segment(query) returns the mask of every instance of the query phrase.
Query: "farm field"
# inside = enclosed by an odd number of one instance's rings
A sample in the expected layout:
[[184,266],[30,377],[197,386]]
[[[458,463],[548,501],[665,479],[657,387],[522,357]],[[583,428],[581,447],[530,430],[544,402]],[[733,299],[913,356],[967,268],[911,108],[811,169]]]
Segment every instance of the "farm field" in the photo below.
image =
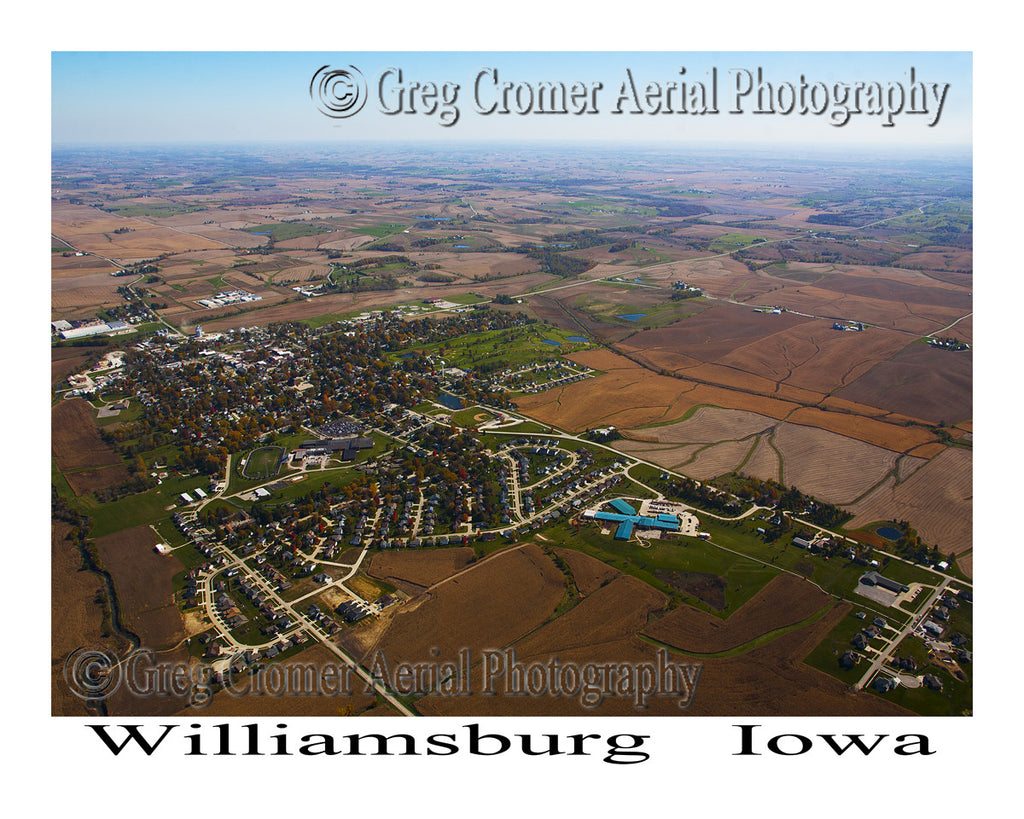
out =
[[922,419],[929,423],[953,426],[972,417],[973,410],[971,389],[974,353],[970,350],[956,352],[934,348],[922,343],[909,346],[887,361],[879,363],[857,380],[837,391],[836,395],[841,398],[886,409],[891,412]]
[[751,599],[724,621],[693,608],[681,606],[646,627],[644,634],[663,643],[692,654],[715,654],[730,651],[776,630],[791,626],[811,617],[831,603],[832,598],[804,579],[787,574],[780,574],[767,584]]
[[[324,677],[319,678],[307,669],[330,669],[330,674],[338,675],[335,669],[344,667],[338,656],[321,645],[313,645],[282,661],[279,673],[285,677],[306,681],[293,686],[294,693],[285,696],[270,696],[260,691],[275,690],[267,683],[260,684],[241,674],[231,688],[217,691],[210,702],[199,707],[185,707],[174,716],[183,719],[192,719],[198,716],[223,717],[261,716],[286,718],[311,716],[334,717],[369,715],[372,709],[380,707],[381,711],[395,713],[385,704],[379,707],[377,698],[365,692],[366,683],[354,674],[348,679],[338,676],[329,676],[323,671]],[[317,685],[327,693],[318,693]]]
[[437,581],[419,596],[406,603],[362,661],[380,651],[391,663],[454,660],[461,649],[469,648],[476,654],[483,649],[506,645],[543,623],[554,611],[564,593],[564,581],[562,575],[548,557],[536,545],[521,545],[497,554],[462,573],[457,578]]
[[143,646],[157,650],[173,646],[185,637],[181,615],[173,601],[172,578],[183,569],[180,561],[172,555],[159,555],[153,548],[160,540],[148,525],[127,530],[98,539],[96,546],[100,563],[111,576],[117,591],[121,620],[127,629],[139,636]]
[[[82,559],[77,547],[69,538],[72,527],[64,522],[56,520],[51,528],[50,563],[51,567],[50,610],[51,620],[54,624],[51,649],[55,657],[65,657],[82,645],[105,646],[118,642],[104,634],[103,608],[96,600],[102,594],[103,584],[96,574],[81,571]],[[51,675],[51,714],[58,716],[88,716],[89,712],[82,700],[71,692],[63,683],[63,667],[55,663]]]
[[875,520],[906,519],[916,521],[915,527],[928,542],[936,544],[943,553],[953,552],[959,553],[972,548],[972,519],[969,513],[972,506],[972,452],[952,446],[930,460],[897,485],[889,479],[851,508],[855,515],[847,526],[857,528]]
[[[841,682],[802,663],[802,658],[828,631],[843,605],[837,606],[818,621],[796,629],[763,646],[735,657],[701,659],[699,676],[691,703],[682,709],[680,696],[652,696],[641,713],[654,716],[737,716],[753,714],[801,716],[827,713],[838,716],[906,715],[910,712],[870,695],[852,696]],[[637,713],[633,699],[608,696],[598,705],[589,707],[576,698],[564,696],[515,697],[510,703],[474,692],[471,696],[449,697],[434,694],[418,702],[421,713],[439,716],[493,715],[513,713],[518,716],[629,716]],[[607,626],[606,636],[612,636],[597,648],[585,647],[558,651],[558,662],[581,664],[591,659],[636,665],[659,662],[658,648],[637,636],[627,634],[624,622],[622,635],[615,638],[612,626]],[[577,617],[598,616],[606,610],[595,593],[570,613],[581,612]],[[559,620],[536,633],[535,642],[543,639],[557,644]],[[694,663],[694,656],[669,652],[667,662]],[[551,660],[552,653],[531,654],[534,663],[543,664]],[[626,612],[636,611],[635,604],[628,603]],[[595,605],[584,608],[591,599]],[[517,662],[524,658],[517,652]]]
[[[175,658],[197,660],[204,649],[179,643],[206,628],[216,636],[211,589],[257,587],[264,602],[242,603],[250,622],[230,628],[260,650],[262,662],[330,664],[342,650],[361,665],[454,661],[464,649],[473,655],[473,693],[245,701],[218,693],[207,713],[220,716],[447,715],[636,715],[635,702],[610,695],[594,708],[573,696],[486,696],[480,689],[484,652],[508,649],[525,663],[702,663],[695,697],[686,709],[673,697],[655,697],[641,713],[660,715],[909,715],[921,699],[852,693],[811,658],[851,616],[850,593],[873,558],[899,578],[935,582],[938,560],[955,552],[958,583],[973,572],[973,349],[940,349],[929,338],[973,343],[971,165],[964,157],[904,160],[746,155],[727,151],[609,151],[546,146],[524,155],[510,147],[434,148],[366,144],[341,157],[323,146],[267,147],[254,151],[54,149],[51,213],[51,429],[55,598],[68,608],[53,653],[92,641],[117,644],[115,625]],[[615,499],[669,499],[695,509],[700,537],[627,529],[583,516]],[[100,395],[65,399],[85,381],[65,379],[108,350],[124,350],[126,361]],[[355,458],[305,456],[295,448],[309,438],[371,437]],[[193,715],[180,700],[148,706],[121,693],[107,713]],[[75,533],[113,579],[110,600],[97,574],[72,575]],[[95,320],[138,324],[125,336],[76,339],[67,330]],[[896,520],[916,530],[920,544],[884,539],[874,530]],[[199,608],[179,609],[186,564],[201,587]],[[259,298],[207,309],[200,301],[233,289]],[[277,656],[277,639],[301,631],[310,642]],[[155,554],[157,540],[178,546],[181,559]],[[54,713],[84,710],[55,692]]]
[[95,411],[84,399],[70,399],[59,402],[52,411],[52,430],[51,447],[59,469],[69,476],[78,475],[80,480],[91,483],[95,481],[104,482],[103,478],[88,473],[102,472],[104,468],[121,469],[122,459],[101,437],[94,419]]
[[454,574],[469,564],[473,558],[473,550],[461,547],[417,552],[385,553],[375,554],[372,558],[367,573],[373,577],[385,580],[396,585],[400,584],[422,590],[427,588]]

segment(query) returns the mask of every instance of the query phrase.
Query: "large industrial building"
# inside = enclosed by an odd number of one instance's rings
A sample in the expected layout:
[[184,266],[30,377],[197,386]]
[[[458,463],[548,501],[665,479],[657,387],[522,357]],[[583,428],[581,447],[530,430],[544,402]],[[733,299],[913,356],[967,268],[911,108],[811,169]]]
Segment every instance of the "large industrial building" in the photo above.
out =
[[[61,337],[66,340],[86,337],[103,333],[120,332],[129,329],[129,325],[121,320],[108,323],[100,323],[77,327],[72,327],[68,326],[67,329],[59,329]],[[52,326],[57,327],[57,323],[51,323]]]

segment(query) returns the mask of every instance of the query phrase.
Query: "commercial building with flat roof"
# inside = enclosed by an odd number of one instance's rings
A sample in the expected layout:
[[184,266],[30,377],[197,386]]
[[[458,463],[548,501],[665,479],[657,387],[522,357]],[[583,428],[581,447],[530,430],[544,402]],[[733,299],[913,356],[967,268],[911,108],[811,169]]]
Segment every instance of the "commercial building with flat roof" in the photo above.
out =
[[615,535],[616,540],[627,540],[636,528],[678,532],[680,527],[679,520],[676,516],[667,514],[660,514],[654,517],[637,514],[633,507],[619,498],[610,502],[611,507],[620,510],[629,510],[629,512],[588,512],[585,516],[601,521],[605,521],[618,524]]

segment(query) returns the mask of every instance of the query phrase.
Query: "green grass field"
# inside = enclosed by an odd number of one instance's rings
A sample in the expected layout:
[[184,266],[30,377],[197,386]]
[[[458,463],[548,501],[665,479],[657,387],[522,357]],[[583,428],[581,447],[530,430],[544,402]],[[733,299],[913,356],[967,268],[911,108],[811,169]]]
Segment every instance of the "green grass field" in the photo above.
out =
[[250,480],[266,480],[275,477],[279,472],[281,460],[285,453],[284,447],[272,446],[270,447],[263,447],[252,451],[246,458],[245,466],[241,468],[241,475]]
[[[555,360],[565,352],[574,352],[591,348],[589,344],[572,342],[567,339],[579,333],[548,326],[536,324],[499,330],[490,330],[467,334],[445,341],[419,347],[410,348],[443,357],[447,365],[469,370],[484,368],[499,369]],[[396,351],[399,356],[407,351]]]
[[320,223],[316,224],[307,222],[285,222],[281,223],[273,223],[260,225],[244,229],[246,233],[261,234],[269,233],[273,241],[285,241],[291,239],[327,233],[333,229],[329,224]]
[[[582,525],[578,533],[566,523],[545,529],[545,536],[562,546],[579,550],[640,579],[668,594],[677,594],[687,603],[724,618],[741,606],[778,573],[775,569],[718,548],[700,539],[686,538],[648,541],[646,547],[634,541],[616,541],[611,534],[603,536],[594,524]],[[654,574],[659,570],[708,573],[726,580],[725,596],[726,608],[719,612],[696,598],[674,591],[670,585]]]
[[[574,308],[584,312],[597,320],[620,325],[639,330],[661,328],[697,314],[710,306],[710,302],[701,297],[672,302],[668,291],[655,291],[637,286],[637,302],[622,301],[629,297],[617,294],[614,300],[600,297],[594,293],[578,296],[574,302]],[[631,286],[629,278],[625,282],[608,281],[599,283],[605,286],[621,290],[624,285]],[[620,318],[621,316],[644,314],[635,320]],[[657,294],[662,300],[651,303],[651,294]]]
[[361,234],[382,238],[400,233],[408,227],[408,225],[391,223],[383,223],[377,225],[353,227],[352,230]]
[[[453,424],[464,428],[469,427],[475,427],[482,423],[490,420],[494,420],[495,416],[489,412],[479,407],[476,406],[460,410],[452,414],[451,419]],[[481,416],[478,420],[477,416]]]
[[709,250],[720,253],[727,252],[731,252],[758,242],[764,241],[764,237],[761,237],[738,233],[729,233],[714,240],[709,247]]

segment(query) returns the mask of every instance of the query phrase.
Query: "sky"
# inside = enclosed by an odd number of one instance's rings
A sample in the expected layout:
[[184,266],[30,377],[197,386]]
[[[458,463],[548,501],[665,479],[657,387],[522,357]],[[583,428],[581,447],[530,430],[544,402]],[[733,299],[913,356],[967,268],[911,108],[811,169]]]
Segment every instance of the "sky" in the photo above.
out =
[[[51,61],[51,137],[54,145],[100,144],[383,140],[390,141],[611,141],[623,143],[737,143],[945,147],[972,144],[972,56],[970,52],[721,52],[693,51],[587,52],[382,51],[294,52],[169,52],[53,51]],[[851,113],[845,125],[836,126],[844,109],[835,84],[853,87],[857,83],[880,83],[883,107],[903,110],[890,116],[868,114],[872,101],[861,97],[862,114]],[[541,81],[580,91],[566,113],[539,113]],[[361,73],[360,106],[349,107],[336,86],[318,80],[339,69],[354,77]],[[922,86],[924,113],[909,114],[910,69]],[[756,114],[758,87],[775,113]],[[690,84],[686,112],[681,114],[681,83]],[[421,93],[424,86],[434,85],[434,97]],[[709,113],[691,113],[705,105]]]

